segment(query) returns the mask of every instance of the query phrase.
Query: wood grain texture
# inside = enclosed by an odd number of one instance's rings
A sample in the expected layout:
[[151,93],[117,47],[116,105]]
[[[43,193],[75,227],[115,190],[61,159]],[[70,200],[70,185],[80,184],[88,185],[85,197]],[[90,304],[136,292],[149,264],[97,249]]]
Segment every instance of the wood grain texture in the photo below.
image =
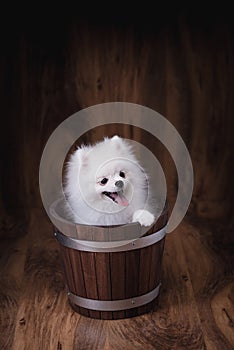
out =
[[[12,250],[10,260],[5,259],[9,251],[2,252],[3,259],[1,266],[2,281],[1,296],[1,349],[29,349],[33,348],[42,349],[60,348],[97,349],[173,349],[210,349],[219,350],[221,346],[228,350],[233,348],[233,262],[232,251],[229,245],[231,232],[226,232],[225,242],[220,243],[218,237],[210,235],[211,223],[200,219],[185,221],[176,232],[167,236],[164,250],[162,272],[162,287],[158,304],[151,313],[129,319],[109,321],[90,319],[73,312],[67,298],[62,266],[59,259],[59,246],[53,236],[52,227],[41,210],[34,210],[29,227],[25,231],[27,244],[20,241],[15,245],[19,248]],[[216,222],[214,226],[216,232],[224,229],[220,223]],[[40,220],[40,228],[37,227]]]
[[[234,55],[232,11],[224,10],[221,5],[213,15],[214,3],[207,13],[199,8],[192,14],[177,10],[154,13],[145,23],[131,14],[119,25],[117,15],[114,21],[96,16],[81,21],[74,16],[55,15],[37,20],[34,15],[14,17],[13,13],[1,21],[0,91],[1,97],[0,160],[0,285],[0,348],[5,350],[16,349],[93,349],[164,350],[179,349],[230,350],[234,348],[233,329],[234,316],[233,257],[233,209],[234,187],[233,181],[234,159],[233,117],[234,105]],[[41,205],[38,182],[38,169],[42,151],[50,134],[60,123],[77,110],[97,103],[123,101],[143,104],[163,114],[177,129],[183,138],[190,152],[195,172],[195,186],[188,216],[173,234],[166,237],[162,269],[162,287],[159,302],[152,313],[130,319],[107,321],[91,319],[74,312],[68,303],[63,275],[63,269],[59,261],[59,248],[52,234],[52,228]],[[130,129],[131,138],[140,140],[153,149],[161,163],[166,176],[170,209],[172,208],[177,190],[177,179],[175,166],[165,147],[136,129]],[[94,130],[93,140],[103,135],[100,130]],[[116,258],[114,263],[117,270],[121,268],[120,260]],[[123,126],[122,134],[130,133]]]
[[[84,298],[87,302],[90,300],[96,300],[100,307],[101,301],[124,301],[146,295],[157,288],[160,289],[162,260],[165,237],[155,242],[152,234],[156,234],[162,229],[166,227],[168,220],[168,205],[166,204],[159,217],[147,231],[142,233],[139,225],[135,223],[134,224],[111,226],[107,227],[103,226],[89,226],[72,223],[64,220],[64,216],[60,216],[60,207],[56,201],[52,207],[53,218],[56,218],[54,229],[55,235],[60,245],[61,257],[70,303],[74,310],[82,315],[100,319],[117,319],[137,316],[152,310],[154,305],[157,301],[156,297],[147,304],[146,300],[142,306],[125,307],[122,311],[120,307],[112,311],[97,311],[88,306],[84,307],[73,298]],[[89,244],[95,241],[109,242],[126,240],[127,237],[135,240],[129,250],[124,243],[119,251],[111,251],[111,248],[102,253],[89,248]],[[87,249],[83,250],[81,246],[74,247],[74,237],[80,239],[86,239],[82,242],[87,244]],[[144,243],[145,237],[152,240]],[[134,233],[134,237],[129,235]],[[67,243],[64,240],[66,237]]]
[[[233,168],[233,116],[234,103],[232,98],[234,70],[233,66],[234,52],[232,37],[233,31],[228,22],[223,19],[217,27],[217,21],[210,20],[207,24],[201,21],[199,27],[190,17],[176,16],[173,21],[142,27],[133,24],[117,27],[104,22],[102,26],[72,20],[65,25],[57,28],[57,32],[47,24],[44,29],[37,27],[37,22],[30,27],[26,26],[19,31],[19,37],[10,37],[11,43],[5,43],[1,60],[3,104],[4,125],[1,141],[8,151],[1,154],[1,165],[5,171],[1,174],[3,206],[22,208],[41,205],[38,187],[38,168],[42,150],[51,132],[65,119],[78,110],[98,103],[114,101],[123,101],[143,104],[163,114],[178,130],[186,143],[196,168],[193,201],[193,210],[202,215],[209,217],[227,217],[232,209],[230,204],[234,191],[228,187],[232,180],[231,175]],[[177,185],[176,169],[165,147],[143,137],[139,130],[132,130],[131,138],[142,139],[160,155],[167,180],[169,198],[175,197]],[[97,138],[101,136],[97,130],[92,137]],[[126,126],[121,129],[123,134],[130,127]],[[16,161],[8,162],[13,156]],[[14,174],[21,174],[16,180]]]
[[[117,252],[108,252],[103,253],[82,251],[65,247],[60,245],[62,263],[64,267],[64,275],[68,291],[76,296],[88,299],[99,301],[114,300],[124,300],[144,295],[155,289],[160,287],[161,277],[161,271],[164,241],[164,238],[159,241],[147,247],[128,251],[123,248],[123,251]],[[120,308],[115,311],[97,311],[79,306],[79,302],[71,300],[71,304],[76,311],[83,315],[94,318],[107,319],[114,319],[131,317],[136,316],[149,311],[153,308],[154,301],[146,303],[142,307],[126,308],[122,311]]]

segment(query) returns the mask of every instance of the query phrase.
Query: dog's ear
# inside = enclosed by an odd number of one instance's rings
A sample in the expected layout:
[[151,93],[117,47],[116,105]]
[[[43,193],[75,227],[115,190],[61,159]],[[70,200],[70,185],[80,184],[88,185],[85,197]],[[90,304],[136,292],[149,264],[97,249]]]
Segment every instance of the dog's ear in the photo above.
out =
[[122,137],[120,137],[117,135],[116,135],[112,137],[111,140],[116,146],[116,147],[119,151],[122,147],[122,142],[123,142],[121,138]]
[[114,135],[111,139],[111,140],[115,141],[119,140],[118,141],[121,139],[118,135]]
[[121,137],[117,135],[115,135],[110,139],[112,144],[113,144],[116,150],[118,151],[120,157],[121,156],[128,158],[133,156],[134,158],[134,154],[132,146],[126,139]]
[[87,167],[88,165],[88,157],[89,149],[86,147],[82,147],[77,149],[74,155],[74,157],[78,163],[79,167]]

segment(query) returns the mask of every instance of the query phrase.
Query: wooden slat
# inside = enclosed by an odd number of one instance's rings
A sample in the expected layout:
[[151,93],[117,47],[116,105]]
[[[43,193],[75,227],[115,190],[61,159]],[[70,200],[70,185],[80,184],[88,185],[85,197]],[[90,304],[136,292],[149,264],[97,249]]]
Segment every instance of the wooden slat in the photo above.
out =
[[[95,262],[95,253],[85,252],[81,252],[81,257],[82,269],[84,278],[84,282],[86,293],[87,298],[99,300],[97,285],[96,265]],[[89,313],[90,317],[99,318],[100,318],[100,312],[98,311],[93,310],[89,310]]]
[[[138,294],[141,295],[148,293],[150,291],[149,284],[151,269],[151,265],[152,245],[148,247],[143,249],[141,249],[140,253],[139,274],[139,279]],[[149,307],[150,306],[145,305],[138,308],[138,313],[139,315],[143,313],[148,311]]]
[[158,242],[152,246],[151,255],[151,263],[150,272],[149,285],[149,289],[151,290],[156,287],[160,283],[161,275],[162,260],[163,256],[163,251],[162,247],[164,246],[164,242],[163,241],[159,241],[161,242]]
[[[126,262],[126,272],[125,279],[126,277],[125,295],[126,299],[131,298],[132,298],[138,295],[139,281],[139,271],[140,255],[140,251],[138,250],[133,250],[135,251],[130,251],[126,253],[126,258],[125,256]],[[126,316],[130,317],[135,316],[139,313],[137,313],[137,308],[132,309],[126,310]]]
[[68,248],[61,246],[60,249],[61,261],[63,266],[64,276],[65,279],[69,289],[70,290],[74,292],[75,292],[75,284],[73,271],[72,264],[70,258],[70,252]]
[[[68,258],[70,262],[70,265],[73,281],[72,287],[75,288],[70,290],[73,294],[83,297],[87,297],[87,293],[86,293],[84,277],[83,268],[81,260],[81,253],[72,249],[67,249],[69,250],[69,254]],[[75,310],[85,316],[89,316],[89,311],[86,309],[79,306],[75,305],[72,304]]]
[[[111,274],[110,257],[110,253],[95,253],[95,266],[97,279],[96,279],[98,294],[99,300],[111,300],[112,298],[111,281]],[[104,319],[112,319],[112,312],[106,312],[102,311],[101,313],[100,311],[100,317]]]
[[[112,298],[114,300],[118,300],[125,299],[126,297],[125,291],[126,279],[126,268],[125,253],[120,252],[122,253],[110,253],[111,273]],[[116,319],[125,317],[125,311],[114,311],[113,314],[113,318]]]

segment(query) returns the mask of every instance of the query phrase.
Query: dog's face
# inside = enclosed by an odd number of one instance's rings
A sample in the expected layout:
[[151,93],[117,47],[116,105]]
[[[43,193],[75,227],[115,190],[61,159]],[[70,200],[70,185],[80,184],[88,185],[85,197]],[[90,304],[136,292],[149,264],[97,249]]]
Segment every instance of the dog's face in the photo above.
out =
[[132,171],[129,166],[128,161],[124,160],[116,159],[112,159],[106,164],[98,170],[96,177],[96,181],[95,188],[97,194],[101,200],[105,201],[109,204],[111,203],[112,205],[125,207],[128,206],[131,201],[134,189],[134,179]]
[[[73,185],[70,190],[71,196],[78,186],[79,194],[88,206],[104,213],[113,213],[118,212],[131,205],[137,196],[142,190],[146,183],[146,178],[141,169],[130,147],[120,138],[116,136],[111,139],[107,139],[93,147],[85,147],[77,150],[72,160],[72,165],[75,187]],[[80,166],[74,167],[76,163]]]

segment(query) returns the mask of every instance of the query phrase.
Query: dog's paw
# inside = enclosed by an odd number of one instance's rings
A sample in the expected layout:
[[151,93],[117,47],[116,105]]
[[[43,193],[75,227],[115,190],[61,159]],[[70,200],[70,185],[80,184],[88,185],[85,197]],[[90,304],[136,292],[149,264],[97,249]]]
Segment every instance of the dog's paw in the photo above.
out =
[[136,210],[133,215],[133,222],[138,222],[142,225],[140,226],[149,226],[153,223],[155,219],[154,215],[150,213],[150,212],[146,210],[143,210],[139,209],[141,210]]

